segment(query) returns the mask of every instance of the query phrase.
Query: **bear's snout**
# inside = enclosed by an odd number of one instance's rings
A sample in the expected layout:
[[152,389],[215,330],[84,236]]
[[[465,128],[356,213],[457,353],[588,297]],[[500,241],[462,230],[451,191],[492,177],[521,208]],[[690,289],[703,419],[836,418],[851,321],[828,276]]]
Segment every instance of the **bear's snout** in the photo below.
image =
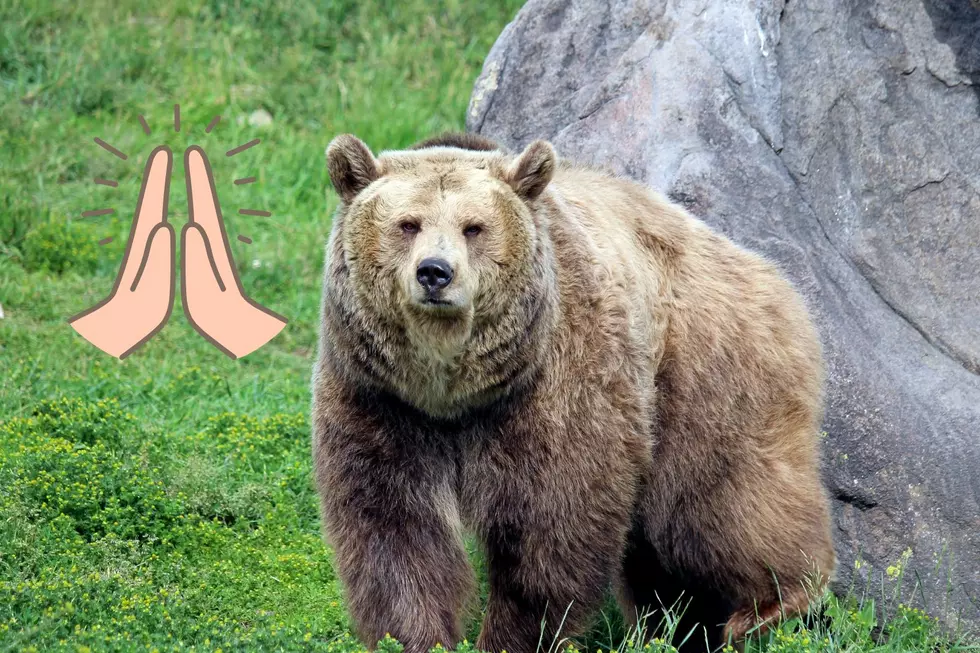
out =
[[416,276],[418,282],[429,294],[433,294],[449,285],[453,279],[454,273],[453,269],[450,263],[444,259],[438,258],[427,258],[422,260],[418,266]]

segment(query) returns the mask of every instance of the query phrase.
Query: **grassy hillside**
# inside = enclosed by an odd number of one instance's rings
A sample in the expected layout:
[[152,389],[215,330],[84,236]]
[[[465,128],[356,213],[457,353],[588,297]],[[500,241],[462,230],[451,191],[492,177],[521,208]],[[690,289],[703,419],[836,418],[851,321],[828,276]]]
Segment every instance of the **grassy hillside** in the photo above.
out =
[[[468,3],[461,0],[331,0],[325,3],[201,0],[179,2],[0,0],[0,345],[0,650],[70,651],[133,650],[353,650],[341,593],[320,535],[316,501],[310,480],[308,385],[315,343],[323,247],[336,198],[329,192],[322,152],[332,136],[353,131],[375,149],[397,148],[444,129],[461,128],[471,85],[493,40],[521,2]],[[110,290],[125,244],[145,156],[161,142],[176,151],[170,220],[179,228],[187,218],[180,151],[195,142],[210,152],[230,234],[244,234],[254,242],[232,241],[243,284],[256,300],[290,319],[288,327],[272,343],[242,360],[232,362],[193,331],[178,304],[166,328],[125,362],[109,358],[76,335],[65,319],[102,299]],[[833,603],[829,630],[788,624],[769,650],[871,650],[876,629],[872,612]],[[942,645],[926,616],[902,607],[890,627],[893,637],[883,650],[929,650]],[[613,612],[582,645],[609,648],[624,636]],[[254,137],[262,144],[232,159],[217,155]],[[97,136],[130,156],[124,161],[97,148]],[[240,217],[238,207],[268,210],[272,217]],[[114,215],[81,218],[82,211],[113,207]],[[173,104],[181,104],[181,131],[173,126]],[[92,183],[96,177],[119,180],[117,189]],[[256,184],[234,186],[233,178],[257,176]],[[223,118],[209,135],[204,128],[216,114]]]

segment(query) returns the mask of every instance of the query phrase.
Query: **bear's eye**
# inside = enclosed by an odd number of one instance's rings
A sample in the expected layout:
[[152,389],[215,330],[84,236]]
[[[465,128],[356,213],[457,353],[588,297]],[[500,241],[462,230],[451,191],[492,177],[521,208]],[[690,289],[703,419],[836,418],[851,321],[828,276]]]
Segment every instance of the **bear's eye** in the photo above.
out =
[[400,224],[401,231],[406,234],[416,234],[421,229],[418,223],[410,221],[405,221]]
[[464,236],[469,237],[473,237],[478,235],[482,232],[482,228],[478,225],[470,225],[463,230]]

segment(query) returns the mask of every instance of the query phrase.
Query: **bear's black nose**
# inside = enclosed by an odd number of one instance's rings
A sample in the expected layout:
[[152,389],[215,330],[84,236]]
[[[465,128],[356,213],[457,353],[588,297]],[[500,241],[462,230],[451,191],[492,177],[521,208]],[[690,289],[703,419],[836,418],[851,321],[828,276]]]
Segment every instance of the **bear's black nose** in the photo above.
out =
[[453,270],[449,262],[443,259],[435,258],[427,258],[422,260],[417,269],[417,279],[420,285],[429,293],[433,293],[449,285],[453,278]]

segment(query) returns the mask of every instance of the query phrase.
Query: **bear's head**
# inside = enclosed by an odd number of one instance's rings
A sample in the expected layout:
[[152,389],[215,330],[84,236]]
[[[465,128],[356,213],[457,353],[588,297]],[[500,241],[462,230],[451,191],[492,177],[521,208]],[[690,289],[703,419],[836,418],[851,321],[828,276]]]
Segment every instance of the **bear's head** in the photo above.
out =
[[451,412],[495,386],[504,384],[520,356],[514,351],[535,325],[553,282],[546,222],[538,205],[557,165],[552,145],[537,140],[515,157],[502,152],[441,147],[382,153],[377,159],[363,142],[349,134],[336,137],[327,148],[328,172],[342,203],[335,217],[325,291],[335,306],[325,305],[325,321],[342,318],[347,330],[360,329],[358,337],[345,339],[340,327],[331,347],[346,348],[344,365],[358,367],[360,375],[388,388],[430,413]]

